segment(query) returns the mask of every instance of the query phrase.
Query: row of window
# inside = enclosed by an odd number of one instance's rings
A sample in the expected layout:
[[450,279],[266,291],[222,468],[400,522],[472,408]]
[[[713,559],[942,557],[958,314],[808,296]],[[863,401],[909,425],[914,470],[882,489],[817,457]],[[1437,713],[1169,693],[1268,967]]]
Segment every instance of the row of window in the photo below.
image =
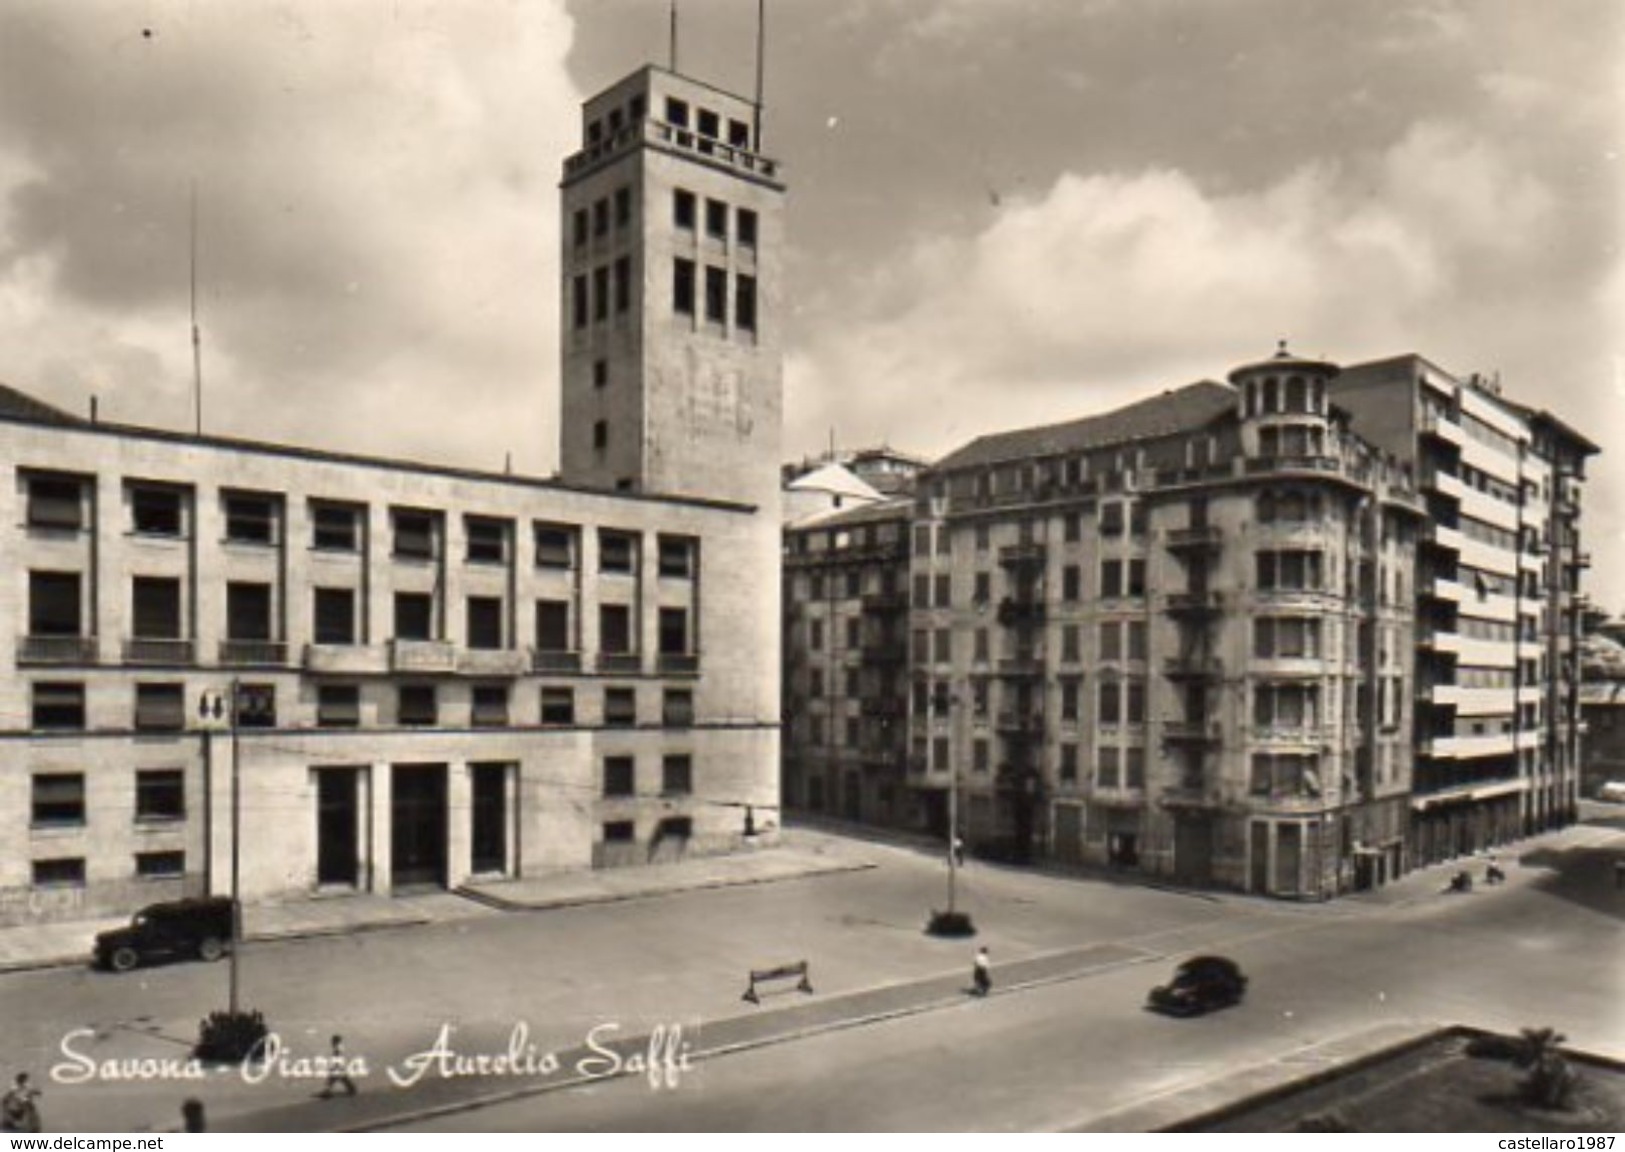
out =
[[[82,682],[36,681],[32,686],[31,726],[37,730],[70,731],[87,729],[86,688]],[[186,729],[189,709],[183,684],[160,682],[136,683],[133,725],[137,732],[178,732]],[[358,728],[361,718],[361,687],[353,684],[322,684],[316,688],[316,726],[328,728]],[[432,726],[441,722],[441,695],[437,684],[415,683],[396,685],[396,714],[399,725]],[[511,707],[514,691],[506,684],[472,685],[469,718],[474,727],[500,727],[512,724]],[[249,683],[238,685],[237,725],[244,728],[276,728],[278,720],[275,685]],[[539,722],[545,726],[576,724],[576,689],[571,686],[541,686]],[[639,723],[636,688],[606,686],[602,691],[603,725],[628,728]],[[694,724],[694,701],[691,689],[665,688],[662,694],[660,724],[667,727],[685,727]]]
[[633,222],[633,189],[629,186],[616,187],[610,196],[599,198],[588,208],[584,207],[575,210],[572,218],[572,241],[574,246],[579,248],[587,244],[589,236],[602,237],[610,233],[612,215],[615,229],[622,230],[629,228]]
[[[697,291],[701,286],[698,276],[701,267],[693,260],[677,256],[673,263],[672,294],[673,309],[676,314],[691,317],[696,313]],[[729,273],[727,269],[706,264],[703,268],[704,318],[707,322],[726,325],[728,321]],[[754,276],[736,273],[733,277],[733,328],[753,332],[757,329],[757,282]]]
[[[707,197],[704,201],[704,216],[705,232],[708,237],[727,243],[729,237],[729,225],[730,207],[726,202]],[[691,231],[696,229],[699,198],[691,191],[677,187],[673,193],[673,224],[678,230]],[[758,235],[758,217],[756,211],[740,207],[733,210],[734,224],[733,237],[741,247],[755,248]]]
[[[30,572],[29,638],[39,640],[86,637],[80,573]],[[136,641],[182,641],[185,637],[182,580],[171,577],[133,577],[132,584],[131,640]],[[234,581],[226,585],[226,641],[268,646],[253,662],[280,663],[282,658],[268,649],[278,633],[272,584]],[[315,644],[345,646],[359,644],[360,591],[352,588],[318,587],[312,589],[312,634]],[[465,598],[465,646],[479,651],[509,648],[505,599],[491,596],[470,596]],[[427,592],[395,592],[393,598],[394,640],[435,641],[442,638],[436,594]],[[535,642],[538,653],[573,653],[579,649],[570,600],[538,599],[536,606]],[[600,604],[598,610],[600,653],[610,655],[636,655],[640,643],[633,604]],[[680,656],[693,654],[690,611],[680,606],[658,607],[658,654]]]
[[[606,798],[626,798],[639,796],[636,757],[628,754],[604,757],[602,768],[602,795]],[[690,795],[694,790],[692,757],[687,754],[667,754],[662,757],[659,797]]]
[[[59,857],[33,860],[31,868],[31,884],[37,888],[83,888],[86,881],[86,863],[84,857]],[[180,850],[166,850],[135,853],[133,859],[135,878],[147,880],[173,879],[182,877],[185,872],[185,852]]]
[[619,257],[611,264],[600,265],[588,273],[577,274],[572,279],[571,307],[573,329],[580,330],[587,328],[590,323],[603,323],[610,317],[612,300],[615,315],[624,315],[632,309],[632,265],[629,257]]
[[[81,529],[87,526],[91,477],[36,473],[26,475],[28,525],[48,529]],[[129,482],[126,486],[130,502],[132,531],[139,535],[179,538],[187,537],[193,490],[187,486]],[[285,508],[283,495],[265,493],[221,492],[226,542],[271,545],[281,542]],[[365,504],[314,499],[309,500],[310,547],[317,551],[362,553],[368,519]],[[443,552],[446,513],[428,509],[391,507],[392,555],[401,559],[436,560]],[[469,514],[464,516],[465,558],[470,563],[507,564],[514,551],[515,520]],[[566,568],[578,565],[582,530],[578,525],[533,522],[534,560],[536,567]],[[634,572],[642,542],[641,532],[599,527],[597,534],[600,571]],[[694,573],[699,541],[693,537],[658,534],[658,569],[660,576],[687,577]]]

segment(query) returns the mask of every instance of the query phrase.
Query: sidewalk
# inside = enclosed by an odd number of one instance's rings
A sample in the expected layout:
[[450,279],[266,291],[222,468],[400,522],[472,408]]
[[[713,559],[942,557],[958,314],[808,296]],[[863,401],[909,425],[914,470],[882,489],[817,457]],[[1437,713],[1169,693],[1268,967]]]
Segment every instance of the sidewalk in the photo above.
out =
[[[244,906],[244,935],[252,941],[322,936],[433,923],[504,912],[558,908],[624,901],[723,887],[766,883],[875,868],[859,847],[817,841],[796,844],[793,834],[786,842],[752,852],[637,868],[567,873],[528,879],[471,884],[456,892],[435,891],[384,897],[366,893],[300,898]],[[96,933],[128,924],[128,916],[0,928],[0,973],[87,964]]]

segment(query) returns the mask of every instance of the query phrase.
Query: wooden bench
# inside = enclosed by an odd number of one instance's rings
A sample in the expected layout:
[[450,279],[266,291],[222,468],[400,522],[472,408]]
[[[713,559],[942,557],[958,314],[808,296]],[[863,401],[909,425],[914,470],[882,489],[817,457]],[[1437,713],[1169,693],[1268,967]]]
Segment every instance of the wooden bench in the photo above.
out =
[[810,982],[810,971],[809,964],[805,959],[796,962],[765,969],[752,969],[749,973],[749,982],[746,992],[742,995],[743,1000],[759,1005],[758,985],[788,979],[795,977],[800,979],[795,989],[803,993],[811,994],[814,990]]

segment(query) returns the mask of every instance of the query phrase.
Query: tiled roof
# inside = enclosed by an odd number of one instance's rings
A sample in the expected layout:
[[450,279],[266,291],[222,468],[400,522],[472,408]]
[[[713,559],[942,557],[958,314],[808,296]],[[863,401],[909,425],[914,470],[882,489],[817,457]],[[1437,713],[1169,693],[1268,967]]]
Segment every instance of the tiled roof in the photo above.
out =
[[1231,387],[1209,380],[1203,380],[1106,413],[1077,420],[979,437],[943,458],[931,469],[938,472],[1010,461],[1071,454],[1099,447],[1136,442],[1201,428],[1223,413],[1234,409],[1237,394]]
[[83,423],[78,418],[0,382],[0,419],[39,423],[62,424],[74,424]]
[[906,517],[915,505],[912,497],[890,499],[853,508],[830,512],[798,522],[792,528],[797,531],[809,528],[826,529],[834,527],[847,527],[869,523],[877,523]]

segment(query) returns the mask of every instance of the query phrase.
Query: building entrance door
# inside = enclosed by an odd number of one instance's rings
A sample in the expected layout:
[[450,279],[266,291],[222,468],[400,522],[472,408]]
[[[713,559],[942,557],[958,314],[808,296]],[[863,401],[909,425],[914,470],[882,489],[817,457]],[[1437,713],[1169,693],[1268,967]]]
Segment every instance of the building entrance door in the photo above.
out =
[[395,887],[422,885],[446,886],[446,846],[447,834],[446,765],[394,765],[392,769],[392,874]]
[[358,770],[354,768],[322,768],[317,771],[317,884],[357,886],[359,873],[358,842]]
[[1082,808],[1073,804],[1057,804],[1054,811],[1055,818],[1054,851],[1057,861],[1068,864],[1082,863]]
[[1213,828],[1211,820],[1203,817],[1184,817],[1176,819],[1175,828],[1174,870],[1176,879],[1183,883],[1202,885],[1211,883],[1213,875]]
[[508,767],[505,763],[472,765],[471,850],[471,868],[476,873],[504,873],[507,869],[507,831],[506,786]]

